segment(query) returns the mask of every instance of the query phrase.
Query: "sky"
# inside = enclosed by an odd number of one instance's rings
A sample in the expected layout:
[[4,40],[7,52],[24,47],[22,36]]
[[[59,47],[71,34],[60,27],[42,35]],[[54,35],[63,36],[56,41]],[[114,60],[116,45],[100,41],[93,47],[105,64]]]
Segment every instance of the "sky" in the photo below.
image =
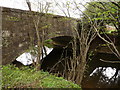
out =
[[[80,6],[80,3],[85,4],[85,3],[91,1],[89,0],[29,0],[31,3],[32,9],[33,11],[37,11],[39,10],[38,8],[40,4],[38,6],[38,2],[44,4],[44,8],[46,3],[46,2],[51,4],[50,5],[49,12],[47,13],[51,13],[53,14],[65,16],[67,15],[67,16],[69,15],[66,6],[67,8],[66,4],[67,2],[67,4],[70,3],[69,6],[67,7],[71,7],[69,9],[70,13],[70,17],[79,18],[81,13],[81,12],[76,9],[75,6],[76,5],[72,5],[74,4],[70,2],[74,2],[73,1],[77,2],[77,3],[79,7],[82,11],[85,9],[81,4]],[[27,4],[26,5],[26,0],[0,0],[0,6],[13,8],[25,10],[29,10]]]
[[[38,2],[44,4],[44,7],[46,2],[51,3],[50,5],[49,12],[47,13],[51,13],[57,15],[65,16],[69,16],[68,12],[67,11],[67,5],[66,7],[65,3],[70,3],[74,1],[75,2],[76,2],[78,7],[79,7],[80,10],[77,9],[76,10],[76,5],[74,3],[70,4],[69,4],[70,10],[69,8],[70,13],[70,17],[76,18],[80,18],[80,15],[83,14],[79,11],[82,10],[83,12],[85,9],[81,4],[81,2],[84,6],[86,3],[86,2],[95,1],[104,2],[102,1],[107,2],[110,0],[30,0],[29,0],[31,3],[33,12],[34,11],[38,11],[38,8],[40,4],[38,6]],[[0,6],[2,6],[7,7],[20,9],[25,10],[29,10],[27,4],[26,5],[26,0],[0,0]],[[118,0],[111,0],[112,1],[120,1]]]

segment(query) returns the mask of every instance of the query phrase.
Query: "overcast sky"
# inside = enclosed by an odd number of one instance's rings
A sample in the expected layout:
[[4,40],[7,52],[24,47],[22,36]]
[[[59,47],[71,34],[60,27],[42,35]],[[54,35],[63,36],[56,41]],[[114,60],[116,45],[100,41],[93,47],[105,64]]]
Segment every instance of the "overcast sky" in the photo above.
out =
[[[85,1],[89,1],[91,0],[87,0],[83,1],[85,0],[28,0],[31,2],[32,6],[32,10],[37,11],[38,9],[38,2],[43,3],[47,2],[52,3],[50,5],[51,7],[49,9],[49,13],[51,13],[59,15],[65,15],[65,13],[68,15],[67,13],[67,9],[66,8],[65,3],[68,2],[76,1],[79,5],[80,9],[83,10],[84,10],[83,6],[78,3],[80,3],[85,4]],[[0,0],[0,6],[14,8],[25,10],[28,10],[28,7],[26,3],[26,0]],[[79,18],[80,11],[76,10],[75,9],[75,5],[71,4],[70,7],[70,11],[69,9],[70,13],[71,18],[72,17]],[[59,4],[57,7],[55,1]],[[64,14],[63,11],[65,11],[65,12]]]
[[[110,1],[108,0],[28,0],[31,2],[32,6],[32,10],[37,11],[38,9],[38,2],[43,3],[47,2],[52,3],[50,5],[51,7],[49,9],[49,13],[51,13],[59,15],[65,16],[65,13],[67,14],[68,15],[66,7],[64,4],[67,2],[73,2],[73,1],[77,2],[77,3],[79,7],[82,11],[85,9],[80,3],[85,4],[86,2],[95,1],[99,1],[104,2],[102,1],[106,2],[104,1]],[[8,7],[13,8],[21,9],[24,10],[28,10],[28,7],[26,3],[26,0],[0,0],[0,6]],[[70,11],[69,9],[70,13],[70,17],[79,18],[79,17],[81,13],[79,10],[75,9],[75,5],[73,4],[70,5]],[[60,5],[61,6],[56,6],[56,5],[55,1]],[[118,0],[111,0],[112,1],[120,1]],[[66,12],[64,13],[63,12],[64,10]]]

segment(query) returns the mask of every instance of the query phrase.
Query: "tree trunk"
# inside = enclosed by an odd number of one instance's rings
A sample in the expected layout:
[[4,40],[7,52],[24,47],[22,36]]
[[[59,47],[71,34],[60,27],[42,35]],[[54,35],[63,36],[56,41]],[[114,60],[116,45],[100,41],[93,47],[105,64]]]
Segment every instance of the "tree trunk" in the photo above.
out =
[[86,66],[86,58],[87,57],[83,56],[81,57],[81,61],[79,65],[78,64],[77,72],[76,83],[79,85],[81,85],[84,74]]

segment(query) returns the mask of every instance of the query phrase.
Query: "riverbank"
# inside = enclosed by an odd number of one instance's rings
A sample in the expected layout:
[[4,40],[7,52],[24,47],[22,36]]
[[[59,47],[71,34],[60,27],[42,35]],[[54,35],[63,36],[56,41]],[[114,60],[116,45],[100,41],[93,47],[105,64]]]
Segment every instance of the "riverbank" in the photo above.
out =
[[64,77],[57,77],[54,75],[49,74],[48,72],[38,71],[37,71],[33,68],[26,67],[18,68],[12,65],[8,65],[6,66],[2,66],[2,88],[80,88],[80,86],[78,86],[78,85],[64,79],[62,78]]

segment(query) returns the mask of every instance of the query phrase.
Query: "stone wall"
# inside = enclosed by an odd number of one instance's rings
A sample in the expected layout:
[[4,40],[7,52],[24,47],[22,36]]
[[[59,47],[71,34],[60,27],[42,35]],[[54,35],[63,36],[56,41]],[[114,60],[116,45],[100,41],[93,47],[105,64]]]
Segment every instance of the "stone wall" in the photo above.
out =
[[34,42],[34,45],[37,41],[35,27],[35,23],[34,25],[33,20],[37,20],[38,18],[37,14],[38,15],[40,16],[39,28],[39,32],[40,36],[44,37],[46,39],[44,40],[51,38],[59,36],[72,36],[73,34],[72,26],[73,22],[76,24],[76,20],[72,19],[73,18],[68,18],[61,16],[54,15],[48,14],[39,13],[35,12],[32,12],[16,9],[2,7],[2,37],[3,41],[2,46],[3,44],[2,51],[2,64],[6,64],[10,63],[15,60],[18,56],[24,52],[29,48],[30,44]]

